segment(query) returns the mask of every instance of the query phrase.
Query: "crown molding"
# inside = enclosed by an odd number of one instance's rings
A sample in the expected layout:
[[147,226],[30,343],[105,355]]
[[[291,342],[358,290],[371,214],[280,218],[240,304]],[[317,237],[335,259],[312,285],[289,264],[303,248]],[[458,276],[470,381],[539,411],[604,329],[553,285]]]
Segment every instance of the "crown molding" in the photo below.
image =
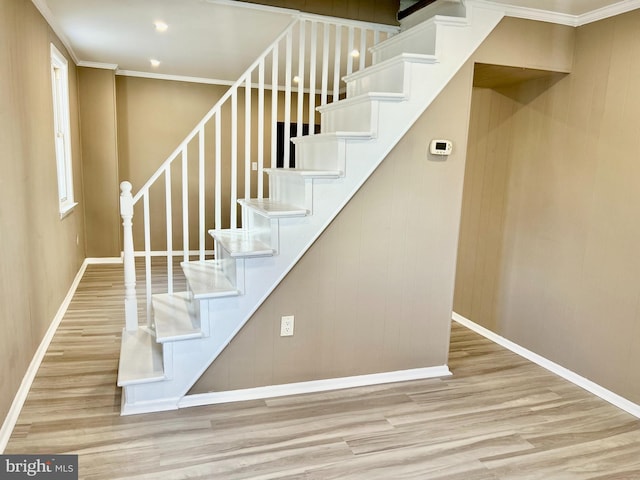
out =
[[465,6],[476,5],[479,7],[496,11],[503,12],[505,16],[565,25],[574,27],[578,26],[578,16],[538,9],[504,4],[495,2],[488,0],[465,0]]
[[80,60],[77,64],[78,67],[96,68],[99,69],[114,70],[115,72],[119,66],[116,64],[96,62],[86,61]]
[[505,16],[577,27],[625,13],[640,8],[640,0],[623,0],[611,5],[597,9],[587,13],[579,15],[574,15],[532,8],[505,4],[494,2],[490,0],[466,0],[465,4],[477,5],[480,7],[503,12]]
[[623,0],[617,3],[597,9],[579,16],[578,18],[579,26],[608,18],[625,13],[640,8],[640,0]]
[[74,63],[78,66],[79,60],[69,41],[55,17],[49,8],[45,0],[31,0],[33,4],[44,18],[64,46]]

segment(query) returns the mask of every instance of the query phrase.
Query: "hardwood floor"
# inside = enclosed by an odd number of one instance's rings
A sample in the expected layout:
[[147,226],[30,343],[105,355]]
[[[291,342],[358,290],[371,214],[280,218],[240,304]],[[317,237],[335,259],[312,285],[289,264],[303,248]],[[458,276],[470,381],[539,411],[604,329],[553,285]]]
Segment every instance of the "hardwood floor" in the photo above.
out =
[[451,377],[223,405],[191,408],[172,412],[119,417],[120,391],[116,386],[119,338],[123,322],[122,266],[115,265],[89,266],[40,368],[5,453],[78,453],[80,479],[364,479],[368,480],[423,479],[475,480],[486,479],[640,479],[640,420],[454,323],[452,329],[450,363]]

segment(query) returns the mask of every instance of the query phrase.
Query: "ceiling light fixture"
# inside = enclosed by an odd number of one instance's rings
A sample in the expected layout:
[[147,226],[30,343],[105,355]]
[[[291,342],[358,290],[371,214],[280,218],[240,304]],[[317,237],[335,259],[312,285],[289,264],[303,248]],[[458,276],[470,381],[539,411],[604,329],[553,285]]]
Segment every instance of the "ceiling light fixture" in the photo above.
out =
[[351,51],[351,55],[353,58],[357,58],[361,55],[360,54],[359,50],[355,49]]
[[150,59],[150,63],[153,68],[155,68],[159,67],[160,63],[160,61],[156,59]]
[[293,78],[293,82],[297,84],[297,82],[298,84],[300,80],[299,76],[294,76]]
[[160,21],[155,21],[157,22],[154,22],[155,29],[156,31],[161,33],[167,31],[169,25],[164,22]]

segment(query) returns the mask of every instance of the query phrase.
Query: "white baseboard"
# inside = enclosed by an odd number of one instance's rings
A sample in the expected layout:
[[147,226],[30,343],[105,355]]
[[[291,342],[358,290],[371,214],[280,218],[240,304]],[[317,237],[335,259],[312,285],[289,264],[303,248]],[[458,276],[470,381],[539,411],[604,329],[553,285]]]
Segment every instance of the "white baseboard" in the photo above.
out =
[[177,410],[179,398],[154,400],[130,404],[126,402],[126,397],[127,395],[126,388],[123,388],[121,394],[121,416],[136,415],[136,414],[153,413],[167,411]]
[[640,419],[640,406],[578,374],[523,347],[491,331],[454,312],[452,317],[454,321],[470,329],[488,339],[529,360],[571,382],[636,417]]
[[43,338],[25,374],[7,415],[0,429],[0,455],[4,452],[19,416],[39,367],[45,355],[51,341],[61,321],[64,316],[87,267],[90,262],[86,258],[77,273],[70,287],[68,292]]
[[179,408],[208,405],[232,402],[270,398],[293,395],[351,388],[381,384],[448,376],[452,374],[446,365],[356,376],[329,379],[268,386],[228,391],[189,395],[182,398],[179,403]]
[[88,265],[101,264],[123,264],[123,257],[122,256],[118,257],[106,257],[86,258],[84,262]]

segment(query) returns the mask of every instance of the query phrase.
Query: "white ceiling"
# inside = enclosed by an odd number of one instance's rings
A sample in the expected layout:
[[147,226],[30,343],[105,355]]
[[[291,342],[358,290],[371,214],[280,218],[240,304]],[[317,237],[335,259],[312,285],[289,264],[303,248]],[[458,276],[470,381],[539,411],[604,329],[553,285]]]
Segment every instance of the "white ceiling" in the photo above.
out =
[[[234,0],[32,0],[67,46],[77,64],[117,68],[122,73],[189,77],[206,81],[233,82],[289,23],[296,11],[250,4]],[[640,6],[640,0],[492,0],[491,3],[506,7],[511,15],[547,20],[557,18],[560,23],[579,24],[578,18],[599,18],[604,13],[620,13]],[[165,21],[170,26],[165,33],[155,32],[154,21]],[[152,57],[162,62],[156,69],[149,64]]]
[[[137,72],[234,81],[292,20],[292,11],[270,8],[243,8],[241,2],[196,0],[37,0],[36,4],[44,5],[50,13],[48,19],[58,34],[66,39],[67,46],[72,48],[78,64],[111,64],[126,72]],[[156,32],[154,24],[158,20],[168,24],[168,30],[163,33]],[[161,61],[158,68],[150,67],[151,58]]]

